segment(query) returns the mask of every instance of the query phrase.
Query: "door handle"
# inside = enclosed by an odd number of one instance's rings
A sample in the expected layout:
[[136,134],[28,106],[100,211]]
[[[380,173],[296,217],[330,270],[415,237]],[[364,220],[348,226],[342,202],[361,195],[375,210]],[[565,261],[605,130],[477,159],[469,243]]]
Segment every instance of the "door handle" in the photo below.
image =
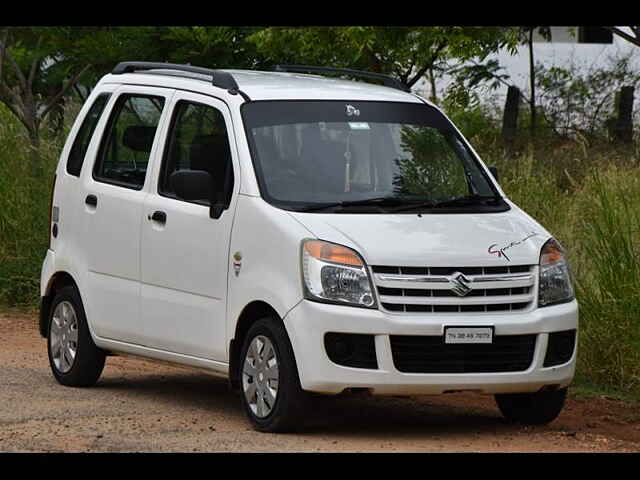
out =
[[97,207],[97,203],[98,201],[96,196],[92,194],[89,194],[85,199],[85,204],[90,206]]
[[155,211],[154,213],[149,215],[148,218],[150,220],[155,221],[162,224],[166,223],[166,219],[167,219],[166,213],[162,211]]

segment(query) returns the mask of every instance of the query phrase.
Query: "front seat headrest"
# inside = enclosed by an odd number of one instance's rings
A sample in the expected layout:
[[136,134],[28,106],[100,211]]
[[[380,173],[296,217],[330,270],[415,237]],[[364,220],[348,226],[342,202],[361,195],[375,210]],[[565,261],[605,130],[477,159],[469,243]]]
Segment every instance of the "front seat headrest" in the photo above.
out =
[[149,153],[151,150],[156,130],[156,126],[133,125],[126,128],[123,135],[123,144],[129,148],[135,151],[145,152]]

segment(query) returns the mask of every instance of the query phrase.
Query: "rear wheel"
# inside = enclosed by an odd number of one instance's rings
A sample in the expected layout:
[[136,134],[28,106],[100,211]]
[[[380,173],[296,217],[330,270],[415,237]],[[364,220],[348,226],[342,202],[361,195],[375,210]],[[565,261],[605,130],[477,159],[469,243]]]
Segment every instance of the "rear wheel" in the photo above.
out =
[[557,418],[564,406],[567,393],[567,388],[555,390],[545,390],[533,393],[513,394],[503,394],[495,395],[496,402],[503,416],[510,422],[528,425],[539,425],[549,423]]
[[295,430],[301,427],[308,396],[301,388],[292,348],[285,330],[278,318],[265,318],[256,322],[249,330],[244,342],[238,367],[242,393],[241,398],[246,413],[255,429],[266,432],[282,432]]
[[105,353],[95,345],[89,332],[83,307],[79,294],[74,287],[69,286],[60,290],[56,295],[51,305],[47,341],[48,353],[51,370],[57,381],[63,385],[81,387],[94,385],[100,376],[105,365]]

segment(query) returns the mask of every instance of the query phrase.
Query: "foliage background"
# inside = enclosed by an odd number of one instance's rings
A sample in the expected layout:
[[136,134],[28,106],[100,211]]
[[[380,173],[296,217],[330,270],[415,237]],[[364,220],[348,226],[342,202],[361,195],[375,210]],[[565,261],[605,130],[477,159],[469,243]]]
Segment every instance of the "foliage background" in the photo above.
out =
[[[486,164],[499,167],[501,186],[513,201],[551,231],[568,249],[580,304],[581,325],[578,361],[578,382],[640,398],[640,152],[637,136],[633,145],[613,141],[607,130],[617,86],[638,81],[623,63],[615,63],[581,75],[570,69],[537,69],[541,123],[536,138],[531,138],[526,104],[522,103],[518,136],[509,146],[501,139],[501,104],[491,101],[491,89],[478,89],[488,84],[482,80],[470,85],[468,73],[441,101],[441,106],[479,152]],[[485,34],[480,40],[464,29],[433,29],[409,33],[392,29],[381,32],[372,27],[334,28],[317,27],[295,31],[285,28],[264,29],[253,27],[164,27],[108,28],[79,31],[63,30],[55,34],[71,44],[67,48],[69,62],[60,65],[72,69],[91,61],[92,67],[83,78],[83,85],[90,86],[119,60],[131,58],[131,51],[145,52],[139,60],[164,60],[206,65],[258,68],[277,62],[331,64],[404,74],[415,75],[414,57],[423,66],[440,67],[445,60],[469,57],[482,58],[483,50],[473,49],[483,41],[491,47],[510,48],[510,40]],[[62,104],[62,122],[43,122],[39,147],[43,174],[34,176],[28,162],[33,150],[27,131],[4,105],[0,105],[0,305],[32,307],[38,304],[40,267],[47,247],[49,199],[53,174],[65,137],[81,105],[83,89]],[[413,34],[424,46],[419,56],[405,46]],[[28,61],[34,54],[26,49],[21,57]],[[487,82],[496,79],[485,74]]]

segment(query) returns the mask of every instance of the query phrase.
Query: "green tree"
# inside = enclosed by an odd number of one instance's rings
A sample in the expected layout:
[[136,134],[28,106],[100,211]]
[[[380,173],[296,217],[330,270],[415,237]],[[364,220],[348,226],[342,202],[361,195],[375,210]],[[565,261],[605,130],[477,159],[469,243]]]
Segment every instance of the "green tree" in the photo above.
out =
[[451,58],[462,59],[476,57],[483,58],[503,47],[516,45],[517,38],[512,29],[497,27],[376,27],[356,26],[352,27],[269,27],[256,32],[248,39],[255,44],[257,53],[265,64],[292,63],[353,68],[393,75],[411,88],[441,61]]
[[94,84],[120,61],[130,60],[190,63],[213,67],[239,67],[252,68],[257,66],[254,44],[246,41],[247,36],[257,32],[257,27],[8,27],[0,30],[0,100],[26,128],[31,145],[31,161],[34,173],[38,173],[41,167],[39,151],[42,123],[51,119],[59,131],[63,121],[65,99],[75,90],[83,102]]
[[31,165],[34,173],[38,174],[41,168],[39,150],[41,125],[46,118],[53,116],[59,126],[64,104],[64,98],[81,77],[91,66],[89,62],[75,59],[74,54],[83,35],[90,35],[90,29],[52,28],[5,28],[0,31],[0,100],[22,124],[26,128],[31,146]]

